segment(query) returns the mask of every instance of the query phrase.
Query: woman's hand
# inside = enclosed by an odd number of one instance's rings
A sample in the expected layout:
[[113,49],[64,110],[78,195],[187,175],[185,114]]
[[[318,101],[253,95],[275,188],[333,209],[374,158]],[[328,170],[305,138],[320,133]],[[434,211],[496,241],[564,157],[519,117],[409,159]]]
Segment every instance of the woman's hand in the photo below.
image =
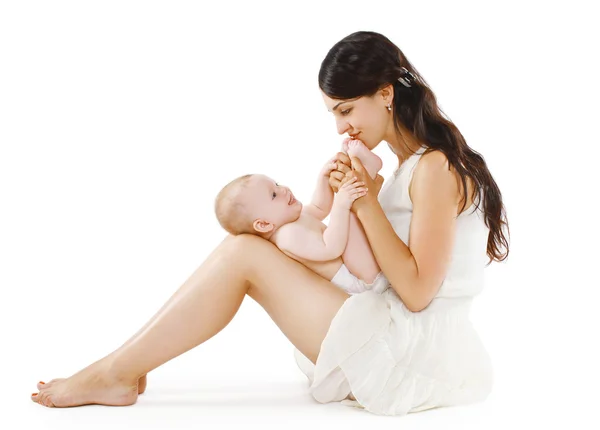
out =
[[379,204],[377,198],[383,183],[383,176],[377,175],[375,179],[371,178],[358,158],[352,158],[351,161],[352,170],[345,175],[350,179],[354,177],[359,182],[363,183],[365,188],[367,189],[367,193],[354,201],[351,209],[355,214],[361,209],[375,204]]
[[342,181],[351,170],[351,161],[347,154],[342,152],[338,152],[332,161],[337,166],[329,174],[329,183],[336,194],[339,190]]

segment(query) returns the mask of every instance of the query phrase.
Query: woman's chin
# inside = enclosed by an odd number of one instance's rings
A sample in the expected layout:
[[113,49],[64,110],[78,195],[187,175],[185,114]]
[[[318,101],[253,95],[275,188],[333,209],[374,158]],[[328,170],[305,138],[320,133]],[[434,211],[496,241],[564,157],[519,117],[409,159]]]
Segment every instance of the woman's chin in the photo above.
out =
[[364,140],[362,141],[366,148],[370,149],[368,150],[372,150],[378,145],[376,144],[374,145],[368,141],[364,141]]

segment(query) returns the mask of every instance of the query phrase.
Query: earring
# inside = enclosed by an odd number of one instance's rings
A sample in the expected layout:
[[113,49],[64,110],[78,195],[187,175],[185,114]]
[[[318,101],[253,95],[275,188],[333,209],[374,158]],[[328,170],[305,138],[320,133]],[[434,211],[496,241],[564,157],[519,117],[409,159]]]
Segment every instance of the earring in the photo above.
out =
[[387,107],[388,111],[391,111],[392,110],[391,105],[390,103]]

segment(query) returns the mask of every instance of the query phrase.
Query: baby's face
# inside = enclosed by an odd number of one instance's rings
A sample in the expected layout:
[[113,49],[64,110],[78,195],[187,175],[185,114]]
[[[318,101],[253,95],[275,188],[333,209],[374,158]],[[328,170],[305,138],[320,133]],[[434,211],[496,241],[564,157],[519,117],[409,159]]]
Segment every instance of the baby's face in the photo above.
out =
[[254,220],[259,219],[266,221],[273,224],[276,229],[285,224],[295,221],[299,218],[302,208],[302,203],[296,200],[289,188],[278,184],[272,179],[263,175],[254,175],[250,179],[246,187],[246,202],[247,208]]

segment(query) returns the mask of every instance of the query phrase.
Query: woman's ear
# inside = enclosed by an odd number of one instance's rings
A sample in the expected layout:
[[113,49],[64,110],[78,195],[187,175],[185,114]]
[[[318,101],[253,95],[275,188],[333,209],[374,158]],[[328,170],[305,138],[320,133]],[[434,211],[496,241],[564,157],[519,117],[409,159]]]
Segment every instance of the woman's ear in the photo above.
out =
[[394,96],[394,90],[393,85],[390,84],[380,89],[380,94],[384,104],[386,107],[392,103]]

